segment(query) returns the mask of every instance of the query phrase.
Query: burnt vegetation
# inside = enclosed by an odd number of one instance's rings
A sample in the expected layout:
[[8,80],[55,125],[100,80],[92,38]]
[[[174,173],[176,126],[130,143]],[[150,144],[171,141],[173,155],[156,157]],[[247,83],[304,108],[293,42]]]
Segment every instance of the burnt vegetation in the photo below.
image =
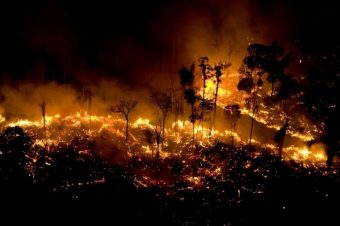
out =
[[[225,124],[230,130],[229,141],[213,137],[218,106],[218,92],[222,77],[223,69],[230,65],[218,64],[213,68],[208,63],[208,57],[199,58],[199,73],[203,82],[202,93],[195,85],[195,68],[194,63],[189,70],[184,67],[179,70],[180,89],[177,95],[170,89],[164,92],[152,94],[150,100],[157,116],[155,125],[146,124],[142,129],[134,126],[130,129],[130,115],[137,107],[137,101],[124,99],[109,108],[108,112],[120,114],[124,119],[118,129],[123,131],[125,143],[109,148],[112,153],[124,153],[128,156],[123,161],[111,162],[109,158],[102,154],[96,132],[96,117],[91,114],[91,98],[89,107],[90,113],[87,119],[84,133],[71,135],[68,141],[55,144],[48,144],[48,132],[52,130],[52,125],[47,126],[46,115],[48,106],[44,100],[39,106],[42,117],[42,127],[37,128],[13,126],[3,127],[0,137],[0,166],[1,200],[42,200],[71,202],[73,206],[84,201],[94,200],[101,201],[119,213],[133,216],[125,221],[133,223],[140,222],[151,224],[192,225],[202,224],[207,225],[286,225],[293,221],[308,222],[300,212],[318,214],[327,224],[333,220],[333,205],[338,205],[340,184],[338,164],[332,165],[337,152],[337,130],[333,123],[335,112],[332,102],[323,102],[324,95],[309,92],[316,84],[322,90],[322,83],[301,84],[291,76],[284,73],[284,69],[288,66],[288,55],[283,55],[283,48],[274,42],[268,46],[260,44],[250,45],[240,70],[240,78],[237,88],[246,94],[245,109],[249,109],[250,123],[250,136],[248,142],[237,141],[237,124],[242,116],[240,107],[237,103],[227,105],[222,109],[226,120]],[[302,100],[306,109],[311,109],[311,120],[321,120],[325,125],[325,132],[316,140],[311,140],[309,145],[322,140],[326,145],[327,162],[310,164],[296,159],[283,158],[284,141],[292,116],[285,106],[292,97]],[[285,123],[272,138],[277,148],[266,147],[261,144],[252,143],[253,127],[260,108],[267,106],[276,106],[283,112]],[[191,135],[186,136],[180,135],[177,127],[174,134],[170,134],[166,126],[171,114],[175,114],[175,120],[186,117],[191,124]],[[215,78],[215,92],[210,100],[205,94],[207,78]],[[141,154],[141,149],[136,149],[134,144],[139,139],[144,140],[151,155]],[[271,87],[269,92],[263,92],[265,75]],[[43,133],[42,144],[36,143],[39,130]],[[187,142],[187,146],[176,149],[175,143],[179,138],[178,144]],[[116,143],[121,137],[110,138],[110,143]],[[186,101],[188,111],[180,110]],[[310,76],[315,76],[320,72],[313,70]],[[318,100],[314,106],[311,95]],[[204,134],[204,124],[209,124]],[[334,87],[327,86],[327,93]],[[324,219],[325,213],[332,216]]]
[[[51,221],[68,216],[77,220],[95,220],[95,225],[110,222],[125,225],[314,225],[320,220],[320,225],[337,225],[340,199],[340,140],[338,95],[340,72],[340,36],[334,32],[339,20],[338,8],[331,4],[293,1],[203,1],[164,0],[157,3],[149,1],[121,1],[122,6],[109,7],[104,3],[78,4],[65,1],[53,1],[46,3],[23,3],[20,8],[15,3],[3,3],[4,9],[0,14],[2,32],[0,45],[0,204],[18,217],[23,219],[21,212],[30,214],[30,219],[39,220],[47,213]],[[0,217],[6,216],[6,212],[0,211]]]

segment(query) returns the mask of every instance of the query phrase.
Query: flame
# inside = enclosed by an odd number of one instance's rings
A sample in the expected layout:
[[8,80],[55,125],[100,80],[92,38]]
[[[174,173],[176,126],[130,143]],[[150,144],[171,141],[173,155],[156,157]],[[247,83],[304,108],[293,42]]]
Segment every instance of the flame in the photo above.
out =
[[[86,112],[77,112],[73,115],[69,115],[64,117],[58,114],[45,117],[47,130],[44,136],[39,135],[35,136],[34,145],[43,146],[68,142],[76,135],[83,136],[97,136],[104,130],[113,136],[122,139],[125,137],[125,121],[118,117],[114,117],[110,115],[104,116],[94,115],[90,115]],[[192,126],[191,122],[183,119],[173,123],[172,127],[166,129],[167,139],[164,143],[164,150],[160,150],[160,157],[163,158],[180,155],[182,151],[191,146]],[[326,161],[325,149],[324,145],[318,144],[311,147],[312,148],[291,146],[284,148],[285,156],[286,160],[292,159],[296,161],[306,162],[310,162],[314,165]],[[228,130],[221,131],[204,127],[200,125],[195,127],[195,134],[201,138],[197,141],[201,146],[213,145],[214,140],[229,141],[231,137],[234,137],[234,141],[240,143],[245,144],[249,141],[243,141],[237,132]],[[13,122],[9,122],[3,121],[4,126],[14,127],[19,126],[27,130],[32,133],[37,133],[36,130],[44,128],[42,120],[32,121],[24,119]],[[143,140],[146,138],[139,136],[137,137],[131,133],[130,135],[133,139],[134,145],[138,145],[145,154],[150,155],[156,148],[156,144],[149,145]],[[135,129],[156,128],[151,124],[149,119],[140,117],[134,122],[130,124],[131,128]],[[276,146],[272,144],[261,144],[258,140],[252,139],[253,144],[259,145],[276,153]],[[308,134],[304,135],[300,134],[300,138],[303,140],[310,138]],[[176,152],[169,152],[169,148],[179,150]],[[175,125],[178,125],[177,130],[177,134],[175,134]],[[4,117],[0,115],[0,119],[5,120]],[[90,122],[92,128],[89,128]]]

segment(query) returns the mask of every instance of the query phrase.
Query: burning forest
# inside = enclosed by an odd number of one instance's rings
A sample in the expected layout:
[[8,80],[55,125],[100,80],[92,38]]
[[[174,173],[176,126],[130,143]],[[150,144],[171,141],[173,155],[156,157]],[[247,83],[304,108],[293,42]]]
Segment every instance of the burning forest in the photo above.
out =
[[[316,5],[308,2],[310,10],[303,11],[305,3],[254,1],[233,2],[216,0],[176,1],[148,1],[120,3],[112,8],[105,3],[83,3],[83,10],[78,10],[78,5],[64,1],[52,1],[25,4],[18,12],[15,3],[5,3],[3,17],[13,18],[10,25],[4,24],[1,40],[0,97],[0,200],[63,202],[62,205],[71,205],[74,210],[93,211],[90,201],[101,201],[99,212],[112,210],[122,224],[189,225],[264,225],[313,224],[315,219],[324,221],[324,226],[335,222],[339,204],[339,171],[340,163],[337,91],[340,69],[338,34],[331,37],[332,27],[339,18],[331,4]],[[318,23],[312,19],[317,13]]]

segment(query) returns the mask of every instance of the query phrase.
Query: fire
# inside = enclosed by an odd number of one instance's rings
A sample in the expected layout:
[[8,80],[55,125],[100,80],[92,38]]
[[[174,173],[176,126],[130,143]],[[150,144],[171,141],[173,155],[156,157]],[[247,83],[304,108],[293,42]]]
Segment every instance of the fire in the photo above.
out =
[[143,118],[139,118],[133,123],[133,127],[137,128],[139,127],[154,128],[154,127],[151,123],[150,125],[150,120],[148,119]]
[[24,127],[35,126],[37,127],[41,125],[41,123],[40,122],[25,120],[18,120],[17,122],[11,123],[8,124],[9,127],[16,127],[14,126]]
[[[239,73],[230,73],[230,74],[222,76],[222,81],[226,80],[225,84],[220,86],[218,92],[218,96],[217,105],[222,108],[229,104],[233,104],[236,103],[240,105],[241,114],[255,119],[259,123],[263,124],[268,128],[279,130],[284,123],[287,117],[281,110],[274,107],[269,109],[269,108],[262,104],[260,105],[260,109],[255,115],[245,107],[244,101],[244,97],[236,88],[239,76]],[[304,132],[298,132],[297,129],[291,129],[287,131],[288,134],[305,142],[312,141],[318,134],[319,136],[322,131],[323,130],[312,123],[306,120],[302,120],[298,119],[304,117],[294,117],[289,119],[294,122],[294,126],[300,128],[304,128]],[[216,85],[212,79],[208,79],[206,83],[207,86],[205,90],[207,98],[214,99]]]
[[[205,90],[207,94],[207,98],[213,99],[215,94],[216,85],[214,81],[212,79],[208,79],[206,83],[206,88]],[[232,93],[231,92],[231,91],[224,88],[220,87],[218,91],[218,96],[224,98],[229,98]],[[221,75],[223,76],[220,78],[224,79],[225,77],[225,75]]]
[[[70,142],[74,136],[88,136],[95,137],[99,136],[104,132],[108,134],[113,143],[117,141],[124,147],[126,144],[122,141],[125,135],[125,120],[119,116],[90,114],[86,112],[76,112],[70,115],[62,116],[59,114],[45,116],[45,120],[31,120],[24,119],[16,121],[8,121],[0,114],[0,121],[4,127],[8,126],[11,127],[18,126],[24,128],[30,133],[34,134],[35,139],[34,144],[39,146],[54,145],[61,143]],[[165,138],[163,150],[160,150],[160,158],[167,158],[184,153],[191,147],[192,125],[190,121],[186,120],[179,120],[172,123],[171,127],[165,129]],[[242,140],[238,132],[229,130],[222,130],[212,129],[206,122],[205,125],[196,124],[195,129],[196,142],[204,147],[214,145],[216,141],[230,142],[232,137],[235,142],[243,145],[249,142],[246,140]],[[132,130],[128,132],[131,140],[127,147],[129,151],[131,148],[139,150],[143,153],[149,155],[156,151],[156,143],[151,144],[146,142],[144,135],[140,132],[144,129],[149,129],[153,132],[156,128],[148,118],[140,117],[129,125]],[[324,147],[312,147],[312,149],[291,146],[284,149],[286,160],[292,159],[298,161],[318,163],[326,160]],[[241,104],[241,114],[252,117],[259,123],[263,123],[266,127],[279,130],[281,125],[273,123],[271,111],[263,106],[257,115],[253,116],[251,112]],[[224,107],[231,100],[242,104],[242,97],[235,95],[230,95],[235,93],[222,83],[219,89],[219,98],[217,102],[217,106]],[[311,131],[319,131],[315,126],[313,128],[303,133],[293,130],[288,130],[288,134],[303,141],[308,141],[314,138]],[[208,80],[207,83],[206,93],[208,98],[213,97],[215,90],[215,84],[212,80]],[[253,139],[253,144],[257,145],[276,152],[276,146],[272,144],[263,144]],[[279,114],[277,121],[281,123],[285,115]],[[231,74],[233,75],[229,82],[237,78],[237,74]],[[45,121],[46,131],[41,133]],[[306,123],[302,125],[308,126]],[[216,173],[221,170],[217,170]]]
[[313,144],[310,148],[308,147],[304,147],[300,148],[298,147],[292,146],[285,148],[286,156],[285,158],[288,159],[292,158],[294,160],[302,162],[309,162],[313,164],[313,165],[320,164],[324,164],[327,158],[325,151],[325,147],[324,144],[319,143],[314,145]]

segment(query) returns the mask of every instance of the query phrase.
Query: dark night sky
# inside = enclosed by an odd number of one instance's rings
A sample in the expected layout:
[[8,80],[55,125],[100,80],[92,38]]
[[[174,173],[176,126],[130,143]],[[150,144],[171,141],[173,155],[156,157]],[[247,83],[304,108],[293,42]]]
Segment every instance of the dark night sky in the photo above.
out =
[[[65,62],[73,70],[84,68],[95,69],[98,73],[115,74],[136,74],[136,71],[126,70],[126,64],[131,66],[131,62],[138,62],[135,66],[147,71],[154,68],[154,64],[161,64],[156,59],[163,58],[171,47],[173,31],[184,32],[177,27],[193,11],[201,13],[214,21],[215,12],[220,12],[222,7],[229,7],[226,12],[237,4],[242,8],[244,4],[230,1],[216,1],[193,0],[183,1],[176,0],[150,1],[134,1],[130,0],[120,1],[89,1],[80,3],[71,1],[19,1],[13,0],[0,2],[0,25],[1,29],[0,44],[0,71],[3,77],[19,78],[24,77],[38,62],[47,58],[51,61]],[[326,54],[339,47],[338,41],[340,37],[337,31],[340,17],[335,1],[322,1],[314,3],[314,1],[278,1],[261,0],[257,1],[244,1],[245,11],[251,15],[245,23],[249,26],[248,30],[252,30],[255,26],[261,33],[263,25],[267,29],[264,33],[271,30],[277,30],[275,38],[284,34],[284,40],[293,43],[299,40],[297,44],[301,51],[307,54]],[[271,39],[270,33],[266,39]],[[238,15],[234,11],[233,15]]]

